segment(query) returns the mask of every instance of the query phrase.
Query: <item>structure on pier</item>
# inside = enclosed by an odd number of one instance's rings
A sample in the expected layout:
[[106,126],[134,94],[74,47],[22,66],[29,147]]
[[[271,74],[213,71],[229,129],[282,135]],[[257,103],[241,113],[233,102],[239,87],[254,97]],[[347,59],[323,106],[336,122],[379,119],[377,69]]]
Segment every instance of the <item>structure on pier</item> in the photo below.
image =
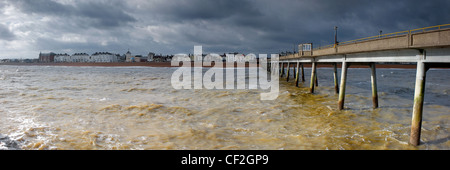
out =
[[[417,63],[417,69],[413,111],[411,128],[410,143],[415,146],[419,145],[422,120],[422,115],[424,98],[425,80],[427,69],[435,67],[450,67],[450,24],[441,25],[422,28],[398,32],[374,36],[330,45],[313,49],[311,44],[300,44],[298,53],[285,56],[280,56],[279,60],[280,76],[286,76],[288,82],[291,64],[297,64],[294,68],[296,87],[300,79],[299,71],[301,67],[301,80],[304,81],[303,63],[312,63],[311,79],[310,84],[310,92],[314,93],[315,88],[318,84],[316,68],[318,64],[331,64],[335,67],[333,68],[335,91],[339,94],[338,103],[338,110],[344,110],[345,91],[347,78],[347,69],[352,65],[369,65],[371,72],[372,95],[373,101],[373,108],[378,108],[378,102],[376,72],[376,62],[404,63]],[[337,65],[339,62],[342,66],[341,73],[340,84],[338,87]],[[272,63],[270,67],[274,68],[276,63]],[[285,65],[287,66],[285,71]]]

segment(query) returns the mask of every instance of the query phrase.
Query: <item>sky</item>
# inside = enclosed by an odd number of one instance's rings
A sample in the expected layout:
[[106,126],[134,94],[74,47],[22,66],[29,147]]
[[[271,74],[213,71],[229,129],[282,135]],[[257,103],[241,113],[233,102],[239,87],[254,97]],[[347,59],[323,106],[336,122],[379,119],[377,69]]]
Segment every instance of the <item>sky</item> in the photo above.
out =
[[135,55],[146,55],[150,52],[161,54],[193,53],[194,46],[201,45],[204,53],[216,53],[221,54],[231,52],[263,54],[273,54],[285,51],[293,51],[299,43],[313,43],[314,47],[332,44],[334,40],[334,26],[338,26],[338,41],[343,41],[378,35],[381,29],[384,33],[388,33],[430,26],[450,23],[450,0],[282,0],[122,0],[54,0],[0,0],[0,58],[37,58],[40,52],[73,53],[85,52],[89,54],[97,52],[109,52],[123,54],[129,50]]

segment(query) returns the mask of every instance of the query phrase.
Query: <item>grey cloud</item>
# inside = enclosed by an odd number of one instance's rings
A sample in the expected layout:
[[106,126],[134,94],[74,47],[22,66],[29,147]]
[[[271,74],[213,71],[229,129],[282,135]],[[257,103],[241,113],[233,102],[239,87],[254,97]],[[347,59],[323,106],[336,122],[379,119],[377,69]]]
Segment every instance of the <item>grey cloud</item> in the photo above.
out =
[[0,38],[1,40],[5,40],[9,41],[14,40],[16,36],[4,25],[2,24],[0,24]]
[[153,10],[167,18],[173,21],[183,21],[187,22],[193,20],[219,20],[227,18],[233,16],[257,16],[262,15],[261,11],[254,7],[250,1],[246,0],[216,0],[212,1],[208,0],[181,0],[177,1],[163,1],[163,3],[158,3],[157,6],[153,6]]
[[11,0],[13,1],[9,1],[20,9],[25,13],[50,14],[53,15],[67,15],[73,12],[73,7],[63,5],[59,3],[49,0]]
[[77,9],[77,13],[78,13],[82,16],[96,20],[95,24],[96,26],[105,27],[116,27],[121,25],[119,24],[125,24],[129,22],[133,22],[137,21],[137,20],[123,11],[123,5],[119,3],[111,3],[113,4],[106,3],[102,4],[100,3],[96,3],[90,2],[88,3],[80,4]]
[[[104,29],[107,28],[111,28],[120,26],[121,24],[125,24],[137,21],[135,18],[125,12],[124,9],[125,5],[118,1],[108,1],[104,2],[100,1],[96,1],[80,2],[74,5],[66,4],[62,4],[54,1],[48,0],[21,0],[19,1],[12,1],[12,4],[16,5],[22,12],[27,13],[31,13],[45,15],[50,15],[56,17],[62,17],[62,21],[67,22],[75,22],[82,27],[85,26],[91,26]],[[82,18],[81,20],[78,18]]]

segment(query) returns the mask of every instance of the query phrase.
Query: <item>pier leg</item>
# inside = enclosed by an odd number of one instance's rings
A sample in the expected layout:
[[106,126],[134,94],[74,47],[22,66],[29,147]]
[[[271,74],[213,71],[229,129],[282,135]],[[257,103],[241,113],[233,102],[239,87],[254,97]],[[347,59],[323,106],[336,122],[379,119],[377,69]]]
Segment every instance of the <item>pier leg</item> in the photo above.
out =
[[425,63],[421,62],[418,62],[417,65],[416,82],[415,89],[414,102],[412,118],[411,130],[410,139],[410,143],[415,146],[419,145],[420,144],[420,140],[422,121],[422,116],[424,97],[425,84],[426,74],[427,69]]
[[370,63],[371,73],[371,78],[372,92],[373,106],[374,110],[376,108],[378,108],[378,101],[377,88],[376,71],[375,63]]
[[281,68],[282,64],[280,63],[278,63],[279,67],[278,66],[279,72],[278,71],[279,75],[280,77],[281,75],[281,71],[282,69]]
[[315,86],[318,87],[318,81],[317,72],[316,70],[315,79]]
[[296,77],[296,68],[298,67],[294,66],[293,69],[293,74],[294,82],[297,78]]
[[299,72],[300,62],[298,62],[297,65],[296,74],[295,72],[296,77],[295,75],[296,79],[295,80],[296,87],[300,87],[298,85],[300,77],[299,79],[299,74],[300,70]]
[[348,63],[344,61],[342,64],[341,75],[340,89],[339,93],[338,106],[338,110],[343,110],[344,107],[345,93],[346,80],[347,76]]
[[304,69],[303,62],[301,65],[301,71],[302,75],[301,73],[302,77],[302,82],[305,82]]
[[268,68],[269,70],[269,74],[270,72],[272,76],[273,71],[272,73],[273,67],[271,63],[269,65],[270,68]]
[[287,82],[289,82],[290,72],[290,64],[288,61],[287,65],[286,74],[287,72],[286,77]]
[[338,82],[337,69],[337,63],[335,63],[333,64],[334,68],[333,71],[334,83],[335,93],[338,94],[339,92]]
[[273,67],[271,62],[270,64],[269,62],[269,71],[271,74],[273,69],[271,68]]
[[281,63],[280,72],[280,76],[283,77],[284,73],[284,63]]
[[314,89],[315,87],[314,85],[317,77],[316,76],[316,64],[314,61],[312,64],[311,76],[310,87],[310,93],[314,93]]

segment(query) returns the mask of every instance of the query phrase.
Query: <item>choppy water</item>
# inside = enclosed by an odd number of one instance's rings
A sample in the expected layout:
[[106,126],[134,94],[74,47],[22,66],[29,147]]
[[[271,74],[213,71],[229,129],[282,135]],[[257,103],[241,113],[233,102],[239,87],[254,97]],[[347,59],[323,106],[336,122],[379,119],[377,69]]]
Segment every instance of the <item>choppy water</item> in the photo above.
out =
[[284,78],[280,80],[280,95],[276,101],[261,101],[259,96],[262,91],[254,90],[176,90],[171,87],[170,79],[172,73],[176,68],[128,67],[74,67],[32,66],[0,66],[0,149],[450,149],[449,121],[450,99],[450,70],[429,70],[427,76],[421,147],[408,146],[415,80],[415,69],[377,69],[379,100],[380,109],[371,109],[370,69],[350,68],[348,74],[347,93],[344,111],[337,111],[337,96],[334,92],[332,74],[332,70],[327,68],[318,68],[319,86],[314,94],[308,94],[309,75],[310,69],[305,68],[307,81],[298,88],[291,82],[286,83]]

